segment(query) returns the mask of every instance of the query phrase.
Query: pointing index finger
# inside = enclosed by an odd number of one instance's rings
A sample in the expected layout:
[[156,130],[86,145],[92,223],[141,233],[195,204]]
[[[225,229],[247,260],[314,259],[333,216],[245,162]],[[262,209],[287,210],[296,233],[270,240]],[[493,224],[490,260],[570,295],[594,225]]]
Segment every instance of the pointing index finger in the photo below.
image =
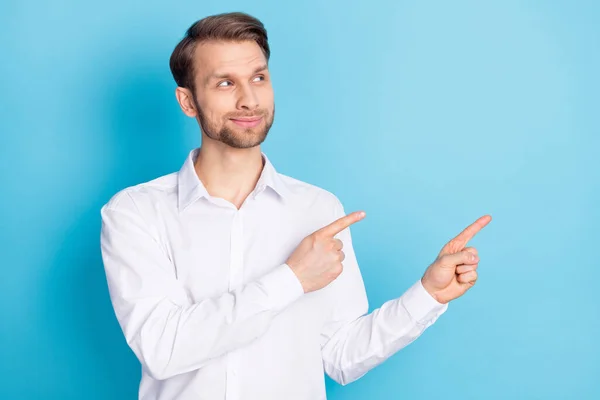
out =
[[442,252],[447,253],[454,253],[462,250],[473,237],[484,227],[489,223],[492,219],[490,215],[484,215],[477,220],[466,228],[459,234],[448,243],[442,250]]
[[340,218],[339,219],[324,227],[315,232],[318,236],[333,237],[354,223],[359,221],[365,217],[365,213],[362,211],[357,211]]

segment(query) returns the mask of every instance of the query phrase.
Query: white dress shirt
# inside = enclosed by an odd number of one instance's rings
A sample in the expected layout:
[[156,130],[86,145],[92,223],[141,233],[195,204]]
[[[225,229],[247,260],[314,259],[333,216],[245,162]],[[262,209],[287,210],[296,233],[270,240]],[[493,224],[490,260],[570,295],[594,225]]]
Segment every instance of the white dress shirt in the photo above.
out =
[[141,363],[142,369],[139,398],[144,400],[207,399],[313,400],[326,399],[324,373],[344,385],[357,379],[420,336],[448,307],[427,294],[419,279],[401,297],[389,301],[369,314],[367,296],[352,244],[349,228],[339,234],[346,257],[342,274],[323,289],[306,294],[295,274],[285,262],[304,237],[346,214],[337,196],[325,190],[278,173],[263,152],[264,167],[255,188],[239,209],[227,201],[209,194],[195,172],[194,163],[198,149],[193,149],[180,171],[119,191],[102,209],[101,249],[112,305],[127,342]]

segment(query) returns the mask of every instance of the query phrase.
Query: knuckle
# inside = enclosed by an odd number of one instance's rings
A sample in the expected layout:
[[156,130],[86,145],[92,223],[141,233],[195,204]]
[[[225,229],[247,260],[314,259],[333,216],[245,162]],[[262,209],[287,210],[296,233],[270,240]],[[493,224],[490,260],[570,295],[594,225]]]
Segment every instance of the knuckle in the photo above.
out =
[[449,250],[450,251],[456,251],[456,250],[459,245],[456,239],[453,239],[449,241],[446,246]]
[[343,269],[343,264],[340,262],[338,262],[334,264],[333,272],[335,273],[335,276],[339,276],[342,273]]
[[475,272],[473,271],[471,271],[460,276],[461,278],[461,282],[464,283],[474,282],[477,280],[477,276]]
[[324,242],[322,238],[318,237],[317,237],[313,239],[312,243],[311,243],[313,248],[318,249],[322,249],[324,246]]
[[469,249],[469,252],[475,255],[479,254],[477,253],[479,252],[475,249],[477,248],[472,247],[467,248]]

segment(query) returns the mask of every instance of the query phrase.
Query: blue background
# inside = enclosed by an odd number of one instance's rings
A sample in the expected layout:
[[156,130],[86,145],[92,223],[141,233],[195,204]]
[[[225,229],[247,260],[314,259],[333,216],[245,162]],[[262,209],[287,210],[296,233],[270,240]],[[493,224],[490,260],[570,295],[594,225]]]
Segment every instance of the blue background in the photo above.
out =
[[329,399],[600,399],[600,309],[599,305],[600,147],[600,5],[593,1],[373,1],[356,3],[307,0],[292,3],[249,1],[117,1],[90,2],[66,1],[4,1],[0,7],[1,62],[0,125],[1,216],[0,399],[136,399],[140,365],[126,344],[110,305],[99,248],[100,208],[117,190],[178,170],[189,150],[201,143],[197,124],[178,109],[167,59],[191,22],[213,13],[242,10],[261,18],[268,30],[273,53],[271,63],[277,106],[276,121],[263,148],[280,172],[323,187],[338,195],[348,211],[366,209],[368,216],[352,230],[372,309],[399,295],[418,279],[446,242],[481,215],[490,213],[494,220],[470,243],[480,251],[479,282],[468,294],[451,303],[448,312],[418,340],[355,383],[343,387],[327,379]]

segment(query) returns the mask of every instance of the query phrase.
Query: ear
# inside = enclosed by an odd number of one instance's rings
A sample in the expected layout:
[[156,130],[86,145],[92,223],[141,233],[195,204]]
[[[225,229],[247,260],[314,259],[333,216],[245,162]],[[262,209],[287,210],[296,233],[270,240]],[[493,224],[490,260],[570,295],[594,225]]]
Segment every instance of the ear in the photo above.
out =
[[192,117],[197,117],[197,111],[193,99],[191,91],[189,89],[181,87],[176,87],[175,93],[177,100],[182,110],[187,116]]

